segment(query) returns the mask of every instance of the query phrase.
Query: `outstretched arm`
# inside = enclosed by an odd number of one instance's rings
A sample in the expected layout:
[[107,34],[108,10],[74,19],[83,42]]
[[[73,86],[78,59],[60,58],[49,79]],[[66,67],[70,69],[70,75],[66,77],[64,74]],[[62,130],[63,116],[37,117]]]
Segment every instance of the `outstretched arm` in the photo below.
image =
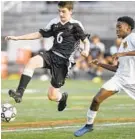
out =
[[111,71],[116,72],[116,71],[118,67],[119,62],[117,65],[113,65],[105,64],[99,62],[98,59],[95,59],[90,62],[88,63],[90,64],[94,64],[101,67]]
[[127,52],[117,53],[112,56],[113,59],[116,59],[120,57],[129,56],[135,56],[135,51],[131,51]]
[[15,41],[20,40],[33,40],[38,39],[42,37],[41,33],[37,32],[33,33],[32,33],[20,36],[8,36],[4,38],[7,40],[17,40]]
[[122,55],[127,56],[135,56],[135,51],[131,51],[129,52],[124,52],[124,54]]

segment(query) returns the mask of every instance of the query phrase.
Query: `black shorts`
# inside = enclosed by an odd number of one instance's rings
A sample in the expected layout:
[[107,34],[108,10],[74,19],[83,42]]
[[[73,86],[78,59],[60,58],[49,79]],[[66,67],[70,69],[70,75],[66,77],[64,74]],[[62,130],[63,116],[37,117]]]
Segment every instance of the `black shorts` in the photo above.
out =
[[43,68],[51,69],[50,70],[52,76],[51,81],[52,86],[56,88],[59,88],[64,85],[66,76],[68,72],[68,68],[69,62],[68,60],[58,56],[51,51],[42,51],[38,54],[43,57],[44,61],[44,66]]

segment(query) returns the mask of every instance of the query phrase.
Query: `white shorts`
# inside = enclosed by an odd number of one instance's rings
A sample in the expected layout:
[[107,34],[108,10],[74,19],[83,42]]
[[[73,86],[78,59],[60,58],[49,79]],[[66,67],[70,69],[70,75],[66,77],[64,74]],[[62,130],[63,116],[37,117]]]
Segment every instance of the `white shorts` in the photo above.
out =
[[109,91],[120,92],[122,90],[124,90],[131,98],[135,99],[135,84],[125,84],[127,83],[123,81],[125,80],[123,80],[119,77],[113,76],[111,79],[104,84],[103,85],[101,88],[105,88],[104,89]]

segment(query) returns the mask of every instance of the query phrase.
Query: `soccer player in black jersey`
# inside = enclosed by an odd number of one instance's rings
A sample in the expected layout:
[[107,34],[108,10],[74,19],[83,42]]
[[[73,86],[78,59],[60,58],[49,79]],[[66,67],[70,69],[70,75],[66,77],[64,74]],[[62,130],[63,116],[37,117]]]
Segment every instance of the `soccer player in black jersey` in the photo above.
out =
[[15,103],[20,103],[22,101],[22,97],[25,90],[33,75],[35,69],[38,68],[49,68],[52,76],[51,80],[51,84],[48,90],[48,96],[49,100],[55,101],[58,102],[58,111],[62,111],[64,110],[66,106],[66,102],[68,97],[68,93],[60,93],[60,87],[64,85],[66,76],[68,71],[69,59],[72,54],[75,50],[76,42],[80,41],[81,40],[84,44],[84,50],[82,50],[81,54],[86,57],[88,56],[89,52],[90,45],[87,36],[84,32],[83,26],[82,25],[79,21],[75,20],[72,17],[73,3],[72,1],[62,1],[58,3],[59,17],[52,20],[49,23],[45,28],[46,29],[41,29],[37,32],[24,35],[20,36],[8,36],[4,39],[9,40],[31,40],[38,39],[42,37],[54,37],[53,47],[48,51],[41,52],[37,55],[31,58],[25,68],[21,76],[21,78],[18,86],[16,90],[17,91],[11,90],[9,90],[9,96],[15,98],[13,99],[17,102]]

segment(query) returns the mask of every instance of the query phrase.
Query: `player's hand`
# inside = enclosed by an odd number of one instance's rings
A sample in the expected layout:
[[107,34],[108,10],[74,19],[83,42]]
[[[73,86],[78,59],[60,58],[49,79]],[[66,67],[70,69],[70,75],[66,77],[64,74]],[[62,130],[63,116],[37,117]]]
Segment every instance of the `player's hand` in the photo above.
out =
[[99,63],[98,59],[95,59],[89,62],[88,63],[88,64],[92,64],[99,65]]
[[84,49],[81,53],[82,56],[87,57],[89,56],[89,52],[85,50]]
[[14,36],[7,36],[6,35],[5,40],[13,40],[17,41],[18,39],[18,37]]

